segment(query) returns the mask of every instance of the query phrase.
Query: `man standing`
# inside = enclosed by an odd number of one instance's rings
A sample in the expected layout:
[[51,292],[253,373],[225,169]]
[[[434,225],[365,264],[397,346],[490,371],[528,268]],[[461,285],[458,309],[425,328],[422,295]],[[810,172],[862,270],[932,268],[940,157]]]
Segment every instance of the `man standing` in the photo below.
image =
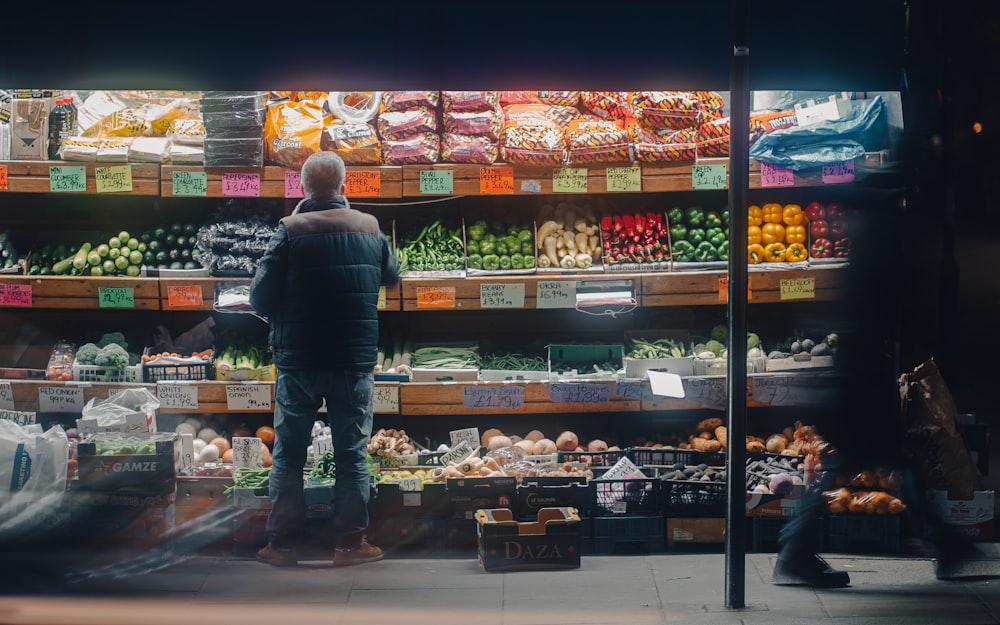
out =
[[398,261],[374,216],[350,208],[344,195],[345,165],[340,157],[330,151],[311,154],[300,170],[304,198],[289,217],[282,218],[251,284],[250,302],[255,310],[269,319],[269,342],[277,369],[274,421],[275,439],[270,477],[271,510],[266,524],[270,542],[256,554],[258,560],[280,567],[297,564],[296,544],[304,516],[303,471],[313,423],[324,399],[329,416],[337,474],[334,490],[335,567],[381,560],[383,551],[365,541],[371,485],[366,452],[372,429],[374,375],[379,334],[377,304],[380,286],[398,283]]

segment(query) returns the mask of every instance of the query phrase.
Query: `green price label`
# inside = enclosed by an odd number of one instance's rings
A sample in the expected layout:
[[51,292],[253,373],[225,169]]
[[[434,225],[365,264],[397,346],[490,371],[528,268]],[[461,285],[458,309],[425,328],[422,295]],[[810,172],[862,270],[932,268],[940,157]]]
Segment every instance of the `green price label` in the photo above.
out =
[[177,196],[207,196],[207,173],[203,171],[174,171],[172,174],[172,195]]
[[584,193],[588,192],[588,183],[587,170],[584,168],[565,168],[554,170],[552,174],[552,188],[553,192],[564,193]]
[[421,170],[419,173],[419,193],[424,194],[453,194],[453,171],[449,170]]
[[607,191],[612,192],[641,192],[642,188],[641,179],[641,168],[637,167],[609,167],[606,171],[606,183]]
[[86,192],[86,168],[83,166],[54,166],[50,168],[50,192]]
[[712,165],[694,165],[692,168],[692,188],[697,189],[725,189],[728,185],[727,166],[724,164],[714,164]]
[[134,308],[134,288],[126,287],[99,287],[98,291],[99,305],[100,308]]

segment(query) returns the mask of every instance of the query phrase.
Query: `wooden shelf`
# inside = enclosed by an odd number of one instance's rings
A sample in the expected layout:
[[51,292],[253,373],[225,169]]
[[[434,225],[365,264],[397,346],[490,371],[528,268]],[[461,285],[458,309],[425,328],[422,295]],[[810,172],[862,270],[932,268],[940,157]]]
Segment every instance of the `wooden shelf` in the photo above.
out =
[[66,192],[72,195],[97,194],[95,169],[100,168],[125,166],[131,168],[132,190],[112,193],[100,193],[104,195],[160,196],[160,164],[98,162],[46,161],[4,161],[0,164],[7,167],[7,191],[12,192],[37,193],[52,193],[49,179],[51,167],[84,166],[86,171],[86,191],[74,192]]

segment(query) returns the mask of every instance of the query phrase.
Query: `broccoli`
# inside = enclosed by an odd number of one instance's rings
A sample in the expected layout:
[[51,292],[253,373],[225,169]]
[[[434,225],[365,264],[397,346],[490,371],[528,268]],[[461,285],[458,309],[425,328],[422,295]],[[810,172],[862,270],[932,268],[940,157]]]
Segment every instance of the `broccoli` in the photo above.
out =
[[123,369],[129,365],[129,354],[122,346],[116,343],[109,343],[98,352],[93,363],[98,366]]
[[97,344],[98,348],[103,348],[110,344],[116,344],[127,350],[129,346],[123,333],[119,332],[112,332],[110,333],[105,333],[101,338]]
[[76,353],[76,359],[79,364],[86,365],[94,365],[95,361],[100,349],[97,345],[91,342],[89,342],[80,346]]

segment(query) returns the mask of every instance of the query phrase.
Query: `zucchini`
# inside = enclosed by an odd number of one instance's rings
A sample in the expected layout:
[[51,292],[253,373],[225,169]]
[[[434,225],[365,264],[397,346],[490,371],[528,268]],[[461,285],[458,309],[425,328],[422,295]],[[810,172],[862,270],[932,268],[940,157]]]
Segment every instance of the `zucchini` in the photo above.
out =
[[87,256],[92,246],[90,242],[84,242],[74,256],[72,262],[73,267],[80,270],[88,266]]
[[[52,273],[56,275],[62,275],[67,273],[74,265],[75,260],[77,256],[77,252],[57,262],[52,265]],[[86,253],[84,253],[84,264],[86,264]],[[87,243],[85,245],[89,246],[91,244]]]

